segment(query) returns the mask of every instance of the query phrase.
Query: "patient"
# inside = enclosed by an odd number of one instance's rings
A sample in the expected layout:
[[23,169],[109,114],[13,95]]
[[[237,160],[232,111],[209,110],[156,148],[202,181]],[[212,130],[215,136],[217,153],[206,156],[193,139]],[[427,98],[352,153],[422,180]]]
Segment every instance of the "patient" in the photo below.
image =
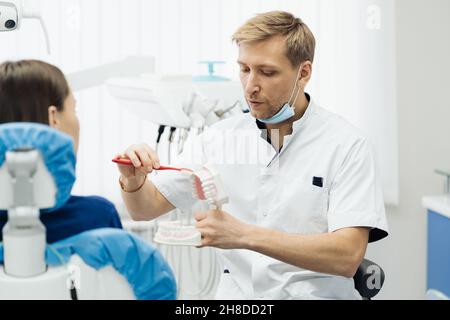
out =
[[[56,67],[41,61],[26,60],[15,62],[6,62],[0,65],[0,124],[19,122],[27,122],[44,124],[67,134],[73,138],[73,143],[76,153],[78,149],[79,133],[80,129],[78,119],[76,115],[76,101],[62,72]],[[88,230],[102,228],[122,228],[119,216],[113,204],[105,199],[98,197],[83,197],[71,196],[67,203],[61,208],[40,217],[47,230],[47,242],[53,243]],[[7,221],[7,213],[0,211],[0,242],[2,238],[2,230]]]

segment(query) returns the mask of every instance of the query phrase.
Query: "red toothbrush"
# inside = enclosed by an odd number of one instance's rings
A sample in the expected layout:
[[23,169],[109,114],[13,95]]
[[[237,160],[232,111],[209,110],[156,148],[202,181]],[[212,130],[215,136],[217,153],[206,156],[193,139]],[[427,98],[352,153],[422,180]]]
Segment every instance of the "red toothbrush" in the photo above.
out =
[[[190,175],[192,183],[194,197],[200,200],[206,200],[210,203],[211,209],[217,210],[221,210],[222,204],[228,203],[228,196],[226,196],[222,183],[218,174],[214,169],[205,166],[200,170],[196,172],[190,169],[184,168],[179,168],[164,166],[160,166],[160,168],[154,170],[170,170],[188,173]],[[127,166],[133,166],[132,161],[129,159],[116,158],[112,160],[115,163]]]
[[[131,160],[129,159],[116,158],[112,160],[112,162],[123,165],[128,166],[133,166],[133,164]],[[160,168],[154,170],[158,170],[163,171],[163,170],[180,171],[185,171],[192,172],[192,170],[191,169],[183,168],[178,168],[166,166],[160,166]]]

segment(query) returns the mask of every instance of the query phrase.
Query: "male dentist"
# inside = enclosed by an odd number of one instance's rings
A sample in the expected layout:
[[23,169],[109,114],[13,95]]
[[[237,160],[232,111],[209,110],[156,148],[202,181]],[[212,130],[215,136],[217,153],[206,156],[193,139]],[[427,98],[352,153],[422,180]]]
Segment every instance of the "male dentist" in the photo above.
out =
[[[198,140],[202,161],[216,164],[231,202],[220,211],[214,210],[196,213],[197,227],[202,235],[202,245],[225,249],[219,251],[223,271],[216,299],[359,299],[352,278],[364,257],[368,243],[382,239],[388,235],[383,197],[371,147],[366,137],[342,118],[319,107],[305,91],[312,74],[316,40],[309,28],[298,18],[287,12],[276,11],[257,15],[237,30],[233,38],[239,49],[240,78],[251,113],[227,119],[214,126]],[[187,210],[194,204],[188,179],[179,174],[159,174],[149,181],[146,176],[161,165],[157,155],[148,145],[131,146],[121,156],[132,160],[134,167],[119,166],[122,195],[130,214],[137,220],[152,220],[176,208]],[[251,156],[252,152],[258,152],[257,163],[219,161],[221,151],[224,155]],[[243,140],[253,135],[258,138],[251,143],[228,143],[241,134]],[[224,133],[222,138],[217,138],[219,132]]]

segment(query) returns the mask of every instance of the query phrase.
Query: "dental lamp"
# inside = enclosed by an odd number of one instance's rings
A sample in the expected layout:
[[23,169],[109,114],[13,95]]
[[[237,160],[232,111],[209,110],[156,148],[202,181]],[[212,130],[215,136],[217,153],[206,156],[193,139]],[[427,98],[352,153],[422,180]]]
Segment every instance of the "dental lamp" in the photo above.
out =
[[31,2],[24,0],[10,0],[8,1],[0,1],[0,32],[4,32],[13,31],[20,29],[23,19],[35,19],[39,21],[42,27],[43,32],[45,37],[47,50],[48,54],[51,54],[49,37],[47,28],[41,14],[40,10],[35,7],[31,5]]

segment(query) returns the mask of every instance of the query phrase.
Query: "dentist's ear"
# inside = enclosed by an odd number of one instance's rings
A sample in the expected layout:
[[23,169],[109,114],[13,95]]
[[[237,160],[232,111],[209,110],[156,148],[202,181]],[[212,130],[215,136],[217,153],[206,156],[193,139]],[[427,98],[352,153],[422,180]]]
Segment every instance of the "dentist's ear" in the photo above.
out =
[[300,73],[299,79],[299,84],[304,88],[310,80],[312,75],[312,63],[309,61],[307,61],[303,63],[302,69]]
[[60,121],[58,115],[58,109],[54,106],[50,106],[48,109],[48,120],[50,127],[57,129],[59,129],[60,125]]

